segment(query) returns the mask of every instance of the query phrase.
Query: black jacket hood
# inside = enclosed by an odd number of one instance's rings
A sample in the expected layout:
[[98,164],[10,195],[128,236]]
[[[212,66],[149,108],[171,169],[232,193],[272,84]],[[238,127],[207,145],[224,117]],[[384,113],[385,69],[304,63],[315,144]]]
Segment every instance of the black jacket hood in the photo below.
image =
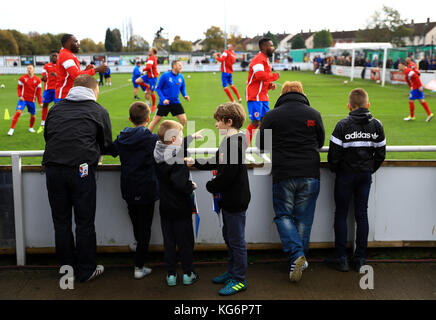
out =
[[146,128],[142,126],[138,126],[140,127],[127,127],[122,131],[120,133],[118,137],[118,141],[120,144],[127,145],[135,145],[139,142],[145,139],[151,138],[152,137],[152,133]]
[[308,98],[303,94],[296,92],[290,92],[280,96],[275,105],[274,108],[280,107],[283,104],[289,102],[300,102],[309,106],[310,106],[310,104]]
[[366,124],[373,120],[374,119],[369,110],[370,109],[364,108],[360,108],[356,110],[350,112],[348,118],[353,122],[359,124]]

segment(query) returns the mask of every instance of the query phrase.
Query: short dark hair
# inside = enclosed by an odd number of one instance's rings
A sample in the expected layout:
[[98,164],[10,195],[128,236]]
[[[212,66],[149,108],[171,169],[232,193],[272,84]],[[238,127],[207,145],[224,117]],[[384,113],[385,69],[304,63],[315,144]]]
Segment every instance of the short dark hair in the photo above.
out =
[[360,108],[368,106],[369,98],[367,93],[364,89],[360,88],[355,88],[357,89],[352,90],[349,95],[349,103],[352,108]]
[[81,74],[74,79],[73,83],[73,87],[77,87],[80,86],[88,88],[94,90],[92,89],[96,89],[98,86],[98,82],[95,78],[90,75],[86,74]]
[[148,105],[144,102],[139,101],[131,104],[129,108],[129,113],[130,119],[133,124],[138,125],[145,123],[150,114],[150,109]]
[[259,49],[261,50],[264,45],[265,44],[270,41],[272,41],[271,39],[267,37],[264,37],[260,39],[259,42]]
[[58,51],[56,50],[52,50],[54,51],[51,51],[50,55],[51,53],[51,55],[55,53],[58,54]]
[[173,68],[176,63],[181,62],[179,60],[175,60],[173,61],[172,62],[171,67]]
[[157,55],[157,49],[153,47],[154,48],[151,48],[155,55],[156,53]]
[[226,123],[231,119],[232,121],[232,127],[236,129],[240,129],[243,125],[246,117],[245,112],[241,104],[234,102],[228,102],[218,106],[214,114],[214,118],[219,121],[222,121]]
[[68,40],[74,36],[71,34],[64,34],[61,39],[61,43],[63,47],[64,47]]

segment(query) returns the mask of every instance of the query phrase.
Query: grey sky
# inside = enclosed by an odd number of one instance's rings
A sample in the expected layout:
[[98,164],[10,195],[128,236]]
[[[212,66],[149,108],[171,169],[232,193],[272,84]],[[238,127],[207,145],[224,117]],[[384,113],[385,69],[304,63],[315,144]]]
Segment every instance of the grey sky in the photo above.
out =
[[269,31],[276,33],[286,32],[294,34],[301,31],[316,30],[327,28],[331,31],[353,30],[364,27],[368,19],[377,9],[381,9],[383,4],[397,9],[403,18],[417,22],[424,22],[428,19],[435,21],[436,0],[421,0],[417,2],[401,0],[364,0],[360,1],[346,0],[321,1],[317,0],[301,1],[276,1],[254,0],[249,1],[225,0],[199,0],[134,1],[130,0],[101,2],[80,0],[72,1],[34,1],[22,0],[18,3],[13,1],[2,2],[0,9],[0,29],[16,29],[22,32],[36,31],[40,33],[73,33],[79,39],[90,37],[95,41],[104,41],[106,28],[117,28],[122,29],[123,23],[127,18],[131,18],[134,33],[142,36],[151,44],[154,34],[160,27],[164,28],[163,35],[171,40],[178,34],[184,39],[192,41],[204,37],[204,32],[212,25],[216,25],[224,29],[226,11],[227,31],[236,30],[244,36],[253,36]]

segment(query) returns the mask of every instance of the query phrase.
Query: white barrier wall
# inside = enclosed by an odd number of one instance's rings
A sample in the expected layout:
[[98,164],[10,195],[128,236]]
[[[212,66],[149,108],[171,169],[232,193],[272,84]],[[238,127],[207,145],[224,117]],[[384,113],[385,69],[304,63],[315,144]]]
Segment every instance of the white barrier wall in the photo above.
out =
[[[408,167],[383,167],[374,175],[369,202],[369,241],[436,241],[436,212],[434,198],[436,194],[436,167]],[[119,170],[113,171],[99,171],[97,178],[97,205],[96,222],[97,242],[98,246],[126,246],[134,240],[125,202],[121,198],[120,191]],[[24,218],[25,241],[26,247],[37,248],[54,247],[54,232],[45,184],[45,173],[23,171]],[[254,175],[250,168],[249,175],[252,198],[247,212],[246,239],[247,243],[281,243],[273,220],[274,214],[272,206],[271,177],[267,175]],[[317,203],[311,238],[311,242],[334,242],[333,226],[335,209],[333,196],[334,176],[327,168],[321,168],[321,190]],[[213,212],[211,195],[205,190],[205,184],[211,177],[211,172],[192,171],[193,180],[198,184],[197,198],[200,215],[200,225],[197,243],[208,244],[222,244],[223,241],[217,215]],[[152,229],[151,244],[163,244],[157,202]],[[349,230],[353,230],[353,219],[351,209],[349,219]],[[349,232],[349,240],[353,239],[353,232]]]

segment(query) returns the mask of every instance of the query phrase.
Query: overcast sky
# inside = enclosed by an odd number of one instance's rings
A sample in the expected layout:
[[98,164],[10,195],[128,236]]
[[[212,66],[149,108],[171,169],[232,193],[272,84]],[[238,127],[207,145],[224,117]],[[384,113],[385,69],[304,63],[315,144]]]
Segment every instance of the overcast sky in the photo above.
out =
[[381,10],[383,4],[397,9],[403,18],[417,22],[425,22],[429,17],[431,21],[436,21],[436,0],[426,0],[415,1],[407,0],[363,0],[359,1],[347,0],[270,1],[260,0],[243,1],[233,0],[195,0],[135,1],[127,0],[112,2],[75,0],[69,1],[50,1],[22,0],[18,2],[8,0],[1,3],[0,10],[0,29],[14,29],[26,33],[32,31],[43,33],[72,33],[79,39],[88,38],[104,42],[105,32],[108,27],[122,29],[124,20],[131,19],[134,33],[143,36],[150,44],[159,26],[164,28],[163,35],[171,40],[178,34],[184,39],[193,41],[204,37],[204,33],[212,24],[221,27],[227,26],[227,31],[235,31],[250,37],[269,31],[276,33],[299,33],[302,29],[306,32],[310,29],[314,31],[326,28],[332,31],[353,30],[365,27],[368,19],[377,10]]

